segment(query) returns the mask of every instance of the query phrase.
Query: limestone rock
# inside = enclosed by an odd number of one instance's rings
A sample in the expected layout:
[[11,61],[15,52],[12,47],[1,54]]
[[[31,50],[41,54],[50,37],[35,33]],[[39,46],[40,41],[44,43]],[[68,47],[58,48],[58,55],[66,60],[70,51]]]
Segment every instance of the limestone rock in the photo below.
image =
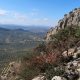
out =
[[41,75],[38,76],[31,80],[47,80],[45,76]]
[[20,70],[21,62],[11,62],[7,68],[3,69],[2,73],[0,77],[1,79],[0,80],[16,80],[16,77],[18,77],[18,75],[20,72]]
[[64,78],[59,76],[55,76],[50,80],[67,80]]
[[80,26],[80,8],[75,8],[75,9],[67,14],[65,14],[63,19],[59,20],[58,25],[55,27],[50,29],[46,36],[46,41],[48,41],[52,38],[50,36],[56,33],[58,30],[63,29],[66,27],[75,26]]

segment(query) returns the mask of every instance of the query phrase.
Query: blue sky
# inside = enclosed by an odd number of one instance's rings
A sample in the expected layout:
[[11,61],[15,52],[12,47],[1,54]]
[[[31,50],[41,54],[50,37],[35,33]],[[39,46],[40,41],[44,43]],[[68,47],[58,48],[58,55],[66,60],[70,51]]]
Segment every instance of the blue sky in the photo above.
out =
[[56,25],[58,20],[62,18],[63,18],[64,14],[67,13],[75,8],[76,8],[80,7],[80,0],[0,0],[0,23],[3,24],[12,24],[27,25],[47,25],[52,26]]

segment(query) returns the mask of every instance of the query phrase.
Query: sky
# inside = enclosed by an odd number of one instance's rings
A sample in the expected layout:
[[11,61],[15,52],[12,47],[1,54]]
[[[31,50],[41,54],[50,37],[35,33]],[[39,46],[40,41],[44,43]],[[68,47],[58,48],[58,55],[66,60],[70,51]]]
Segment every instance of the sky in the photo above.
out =
[[63,18],[64,14],[68,13],[69,12],[75,8],[79,8],[80,6],[80,0],[0,0],[0,24],[11,24],[26,25],[40,25],[49,26],[53,26],[57,25],[58,20],[62,18]]

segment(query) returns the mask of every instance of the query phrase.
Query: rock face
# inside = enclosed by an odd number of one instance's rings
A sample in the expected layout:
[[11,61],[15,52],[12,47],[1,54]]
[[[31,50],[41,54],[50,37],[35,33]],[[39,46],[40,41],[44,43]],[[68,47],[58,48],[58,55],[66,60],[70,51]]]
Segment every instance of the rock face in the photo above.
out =
[[50,80],[67,80],[64,78],[59,76],[55,76]]
[[47,80],[45,76],[40,75],[38,76],[31,80]]
[[76,8],[72,11],[68,13],[70,14],[65,14],[63,19],[59,20],[58,24],[55,28],[51,28],[47,34],[46,39],[47,41],[51,39],[50,36],[54,34],[60,29],[64,29],[66,27],[73,26],[71,25],[76,26],[80,26],[80,8]]
[[0,80],[16,80],[18,77],[19,72],[20,74],[20,69],[21,63],[19,62],[11,62],[7,68],[3,69],[2,74],[0,76]]
[[[65,50],[62,54],[64,58],[68,59],[70,57],[70,61],[68,60],[68,61],[64,67],[65,67],[65,70],[63,75],[59,76],[55,76],[51,79],[54,80],[80,80],[80,56],[76,56],[79,55],[80,55],[80,47],[77,47],[76,51],[75,52],[75,48],[72,48],[67,51],[69,51],[67,55],[66,51]],[[72,55],[72,60],[71,58]],[[65,54],[65,55],[64,56],[64,54]],[[74,56],[75,56],[75,57],[74,58]]]

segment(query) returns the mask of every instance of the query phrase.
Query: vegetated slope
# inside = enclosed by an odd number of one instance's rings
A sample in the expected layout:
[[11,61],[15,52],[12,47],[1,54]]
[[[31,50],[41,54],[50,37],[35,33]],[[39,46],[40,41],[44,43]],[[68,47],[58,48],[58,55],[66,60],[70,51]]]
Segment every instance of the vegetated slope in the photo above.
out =
[[47,34],[46,39],[47,40],[51,39],[50,38],[50,34],[51,35],[55,34],[58,30],[63,29],[66,27],[73,26],[80,26],[80,8],[75,8],[75,9],[69,12],[69,14],[65,14],[63,19],[60,19],[58,23],[58,25],[53,28],[50,29]]
[[[58,26],[53,29],[50,30],[47,34],[46,39],[46,43],[43,42],[43,43],[38,46],[34,49],[36,51],[34,52],[33,52],[27,55],[22,59],[20,65],[21,63],[21,66],[19,74],[17,72],[16,74],[16,69],[14,70],[15,72],[15,76],[14,78],[18,77],[16,78],[20,79],[25,80],[79,80],[80,78],[80,24],[79,26],[80,20],[80,8],[77,8],[71,12],[70,13],[65,15],[65,17],[61,20],[59,21]],[[7,76],[11,75],[12,78],[14,76],[12,70]],[[3,75],[2,75],[3,77],[5,76]],[[9,77],[8,77],[9,79],[11,78]],[[13,79],[15,80],[17,79]]]
[[[36,32],[35,30],[35,34],[33,31],[25,30],[21,28],[16,29],[14,28],[15,29],[2,28],[2,25],[0,28],[0,68],[3,68],[6,64],[7,63],[11,61],[15,60],[24,55],[28,53],[26,52],[28,52],[32,51],[32,47],[33,48],[40,43],[42,43],[44,35],[45,35],[47,31],[40,33],[42,32]],[[6,24],[5,27],[7,27]]]
[[[78,80],[80,77],[79,75],[80,75],[80,51],[79,53],[80,47],[80,8],[77,8],[75,9],[68,14],[65,15],[64,18],[59,21],[57,26],[55,28],[51,28],[49,32],[47,34],[46,39],[46,43],[42,44],[40,44],[37,48],[36,46],[35,50],[39,55],[36,54],[35,56],[31,57],[31,59],[26,57],[24,60],[24,62],[28,62],[28,64],[24,63],[27,64],[22,68],[26,68],[22,71],[22,75],[21,76],[26,80],[26,79],[30,79],[31,80],[34,76],[35,78],[33,80],[40,78],[40,80],[42,77],[46,76],[47,79],[49,80],[53,79],[51,80],[60,80],[58,79],[62,80],[62,78],[64,78],[68,80],[70,79],[71,80]],[[41,73],[46,73],[44,74],[40,74],[43,76],[41,77],[40,75],[38,77],[38,73],[39,74]],[[56,76],[60,77],[56,79],[55,76],[58,77]],[[36,68],[36,72],[35,72],[34,68]],[[76,66],[73,64],[76,63]],[[27,66],[27,68],[24,67]],[[46,80],[44,79],[42,79],[42,80]],[[70,65],[72,64],[73,66]],[[79,73],[78,75],[77,72]],[[35,66],[36,64],[36,67]],[[32,75],[33,74],[35,75]],[[74,74],[76,75],[73,75]]]

